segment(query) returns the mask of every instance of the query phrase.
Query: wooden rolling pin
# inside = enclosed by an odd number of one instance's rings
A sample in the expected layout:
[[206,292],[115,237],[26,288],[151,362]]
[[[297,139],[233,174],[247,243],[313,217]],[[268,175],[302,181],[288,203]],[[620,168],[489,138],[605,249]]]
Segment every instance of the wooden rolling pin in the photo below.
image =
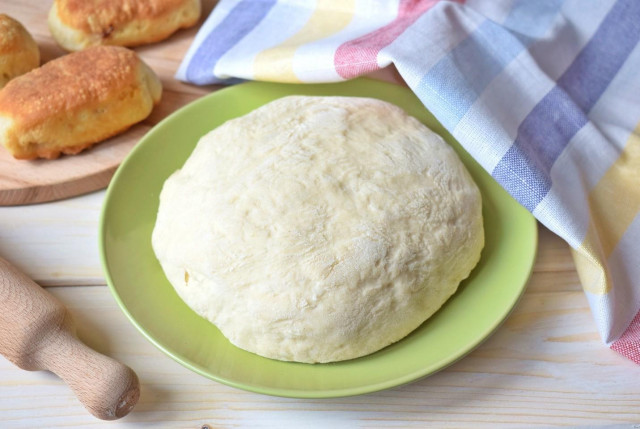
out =
[[89,348],[76,337],[74,325],[68,312],[60,301],[6,261],[0,257],[0,353],[20,368],[27,370],[48,370],[59,376],[68,384],[85,407],[96,417],[106,420],[113,420],[124,416],[133,408],[139,397],[139,383],[136,374],[128,367]]

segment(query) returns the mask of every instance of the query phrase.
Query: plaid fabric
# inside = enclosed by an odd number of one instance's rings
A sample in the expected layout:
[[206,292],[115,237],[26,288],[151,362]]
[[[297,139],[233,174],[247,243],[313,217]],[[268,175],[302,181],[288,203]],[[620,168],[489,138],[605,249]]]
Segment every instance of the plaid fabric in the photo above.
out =
[[411,89],[474,158],[535,217],[571,245],[579,275],[604,343],[640,364],[640,94],[640,0],[466,0],[221,0],[197,35],[178,72],[177,78],[197,84],[219,83],[234,78],[306,83],[344,80],[394,64]]

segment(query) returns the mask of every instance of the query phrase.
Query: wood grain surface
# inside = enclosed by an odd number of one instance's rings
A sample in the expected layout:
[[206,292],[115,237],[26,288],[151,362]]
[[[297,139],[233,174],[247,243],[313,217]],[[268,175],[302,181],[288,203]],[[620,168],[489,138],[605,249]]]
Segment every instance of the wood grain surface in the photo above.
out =
[[[61,285],[47,288],[67,306],[78,327],[78,335],[89,346],[130,366],[138,374],[141,384],[141,398],[135,409],[121,420],[109,423],[110,427],[199,428],[205,423],[215,428],[364,428],[377,427],[492,428],[612,425],[632,429],[640,420],[640,368],[604,346],[600,339],[566,244],[544,227],[539,227],[539,248],[534,270],[524,295],[509,318],[487,341],[465,358],[435,375],[406,386],[359,397],[324,400],[300,400],[271,397],[238,390],[209,380],[186,369],[159,351],[138,332],[119,309],[100,275],[96,238],[99,207],[104,197],[104,190],[68,200],[33,206],[0,208],[0,254],[45,283]],[[104,424],[88,414],[61,380],[45,372],[24,372],[0,357],[0,427],[98,427]],[[81,285],[83,277],[94,285]]]
[[[11,250],[11,262],[30,269],[32,275],[63,285],[67,278],[79,283],[85,272],[96,286],[51,287],[47,288],[66,305],[76,322],[79,337],[90,346],[127,364],[137,372],[141,383],[141,398],[136,408],[121,420],[109,423],[110,427],[199,428],[205,423],[215,428],[370,428],[377,427],[492,428],[612,425],[629,428],[640,421],[640,368],[607,348],[601,343],[585,297],[581,289],[567,245],[543,227],[539,227],[540,239],[536,265],[524,295],[509,318],[487,341],[465,358],[435,375],[406,386],[358,397],[323,400],[301,400],[271,397],[238,390],[209,380],[186,369],[155,348],[131,324],[117,306],[108,289],[89,273],[99,272],[99,262],[94,252],[97,221],[95,214],[105,195],[102,191],[70,200],[28,207],[31,211],[26,219],[14,208],[0,208],[0,243],[8,243],[0,252]],[[0,357],[0,427],[98,427],[104,424],[88,414],[61,380],[45,372],[24,372]],[[51,278],[51,268],[60,263],[67,267],[65,277]],[[84,220],[84,233],[72,227],[68,219]],[[73,244],[60,257],[58,249],[68,238]],[[84,265],[74,272],[74,261],[83,261]],[[37,227],[41,222],[49,232],[48,237]]]
[[[165,91],[160,103],[148,118],[123,133],[105,141],[75,156],[62,156],[55,160],[39,160],[33,161],[15,160],[0,144],[0,205],[14,205],[35,203],[56,200],[86,193],[106,187],[117,167],[144,134],[159,121],[180,107],[211,91],[214,87],[199,88],[182,84],[173,78],[177,66],[201,22],[196,27],[181,31],[165,41],[136,49],[141,58],[160,76]],[[41,51],[42,64],[67,53],[59,47],[51,36],[47,26],[47,14],[52,2],[48,1],[12,1],[2,0],[0,12],[5,13],[20,21],[34,37]],[[203,17],[207,16],[213,6],[213,1],[204,1]]]

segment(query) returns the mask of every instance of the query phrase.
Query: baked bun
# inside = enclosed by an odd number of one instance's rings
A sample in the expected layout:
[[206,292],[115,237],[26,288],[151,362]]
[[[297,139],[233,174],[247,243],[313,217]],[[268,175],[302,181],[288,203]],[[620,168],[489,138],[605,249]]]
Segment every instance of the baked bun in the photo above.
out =
[[11,81],[0,93],[0,141],[16,159],[56,158],[61,154],[75,154],[96,143],[123,131],[132,125],[146,118],[160,99],[162,90],[161,83],[154,73],[133,51],[120,47],[106,47],[102,46],[63,56]]
[[55,0],[49,14],[48,22],[51,33],[60,45],[70,51],[80,50],[91,46],[104,45],[136,46],[161,41],[180,29],[195,25],[199,18],[201,11],[200,0],[150,0],[146,1],[132,0]]
[[40,54],[37,44],[29,33],[19,22],[4,14],[0,14],[0,88],[4,87],[8,81],[33,69],[39,66],[40,60]]

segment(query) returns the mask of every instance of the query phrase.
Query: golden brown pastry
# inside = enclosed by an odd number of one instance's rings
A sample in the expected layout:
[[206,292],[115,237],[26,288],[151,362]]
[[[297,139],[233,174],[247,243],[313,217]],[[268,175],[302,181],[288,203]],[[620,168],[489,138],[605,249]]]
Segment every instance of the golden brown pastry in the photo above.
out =
[[100,46],[63,56],[11,81],[0,92],[0,141],[16,159],[56,158],[61,154],[75,154],[126,129],[147,117],[160,99],[162,90],[160,81],[150,68],[132,51],[125,48]]
[[15,77],[23,74],[39,66],[40,60],[40,54],[37,44],[29,33],[19,22],[4,14],[0,14],[0,88],[4,87],[8,81]]
[[80,50],[90,46],[103,45],[136,46],[155,42],[165,39],[179,29],[195,25],[200,16],[201,8],[199,0],[55,0],[49,14],[48,22],[51,33],[60,45],[70,51]]

